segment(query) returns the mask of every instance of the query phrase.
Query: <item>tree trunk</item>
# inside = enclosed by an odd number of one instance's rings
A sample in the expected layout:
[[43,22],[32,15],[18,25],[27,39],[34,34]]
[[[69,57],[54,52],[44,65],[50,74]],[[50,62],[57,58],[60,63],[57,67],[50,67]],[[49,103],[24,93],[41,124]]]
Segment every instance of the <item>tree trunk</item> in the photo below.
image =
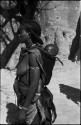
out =
[[[13,39],[12,41],[5,49],[2,54],[1,56],[0,54],[0,65],[1,63],[0,68],[1,70],[1,68],[5,68],[5,67],[7,64],[13,53],[19,44],[20,42],[18,39],[18,35],[17,33],[14,37],[14,41]],[[21,16],[23,16],[22,24],[21,25],[25,23],[26,23],[27,20],[33,20],[37,5],[37,4],[39,0],[35,0],[33,1],[29,0],[28,3],[28,4],[25,8],[25,14]]]
[[20,42],[18,39],[18,37],[16,33],[14,40],[8,45],[7,46],[5,50],[3,52],[1,56],[0,54],[0,59],[1,63],[0,61],[1,66],[0,64],[0,69],[5,67],[9,60],[15,49],[16,49]]

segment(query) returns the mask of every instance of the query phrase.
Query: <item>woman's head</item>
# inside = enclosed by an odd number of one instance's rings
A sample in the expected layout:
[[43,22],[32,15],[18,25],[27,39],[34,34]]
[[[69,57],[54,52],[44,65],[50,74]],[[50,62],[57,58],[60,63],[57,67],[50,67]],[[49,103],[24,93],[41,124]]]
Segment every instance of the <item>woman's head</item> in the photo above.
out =
[[31,23],[31,21],[27,23],[22,26],[21,29],[23,38],[31,38],[32,42],[34,43],[38,43],[43,44],[42,40],[40,38],[41,34],[41,30],[40,26],[37,22],[33,21]]
[[27,31],[23,28],[21,32],[21,38],[22,42],[26,44],[26,47],[30,47],[32,44],[31,36],[30,32]]

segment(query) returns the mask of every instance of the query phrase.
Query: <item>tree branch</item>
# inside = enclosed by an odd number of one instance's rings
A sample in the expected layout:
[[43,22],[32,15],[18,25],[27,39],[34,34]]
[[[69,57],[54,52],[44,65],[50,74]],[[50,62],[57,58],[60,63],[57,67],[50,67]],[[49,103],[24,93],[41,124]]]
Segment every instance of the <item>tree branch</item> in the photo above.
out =
[[1,68],[5,68],[5,67],[9,60],[14,51],[17,47],[21,41],[19,40],[18,39],[18,35],[16,34],[13,41],[9,44],[7,46],[3,52],[1,56],[0,54],[0,62],[1,66],[0,64],[0,70]]
[[8,41],[12,42],[12,40],[10,40],[6,33],[4,33],[6,32],[1,29],[2,32],[5,36]]
[[10,20],[10,24],[12,31],[13,35],[15,35],[14,29],[12,24],[12,20]]

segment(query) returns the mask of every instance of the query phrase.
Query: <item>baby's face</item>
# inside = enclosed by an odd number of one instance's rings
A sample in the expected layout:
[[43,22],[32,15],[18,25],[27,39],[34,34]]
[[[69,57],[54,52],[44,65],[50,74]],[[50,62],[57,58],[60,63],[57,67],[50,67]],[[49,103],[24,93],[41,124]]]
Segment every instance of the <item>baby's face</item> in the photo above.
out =
[[22,36],[28,40],[29,38],[30,40],[30,36],[29,33],[24,30],[22,32]]

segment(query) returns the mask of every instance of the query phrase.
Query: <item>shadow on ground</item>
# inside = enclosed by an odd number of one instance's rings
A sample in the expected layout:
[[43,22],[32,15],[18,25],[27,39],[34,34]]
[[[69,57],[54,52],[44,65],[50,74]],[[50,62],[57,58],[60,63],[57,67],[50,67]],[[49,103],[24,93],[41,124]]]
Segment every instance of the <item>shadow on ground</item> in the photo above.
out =
[[80,96],[81,94],[81,90],[76,88],[73,88],[73,87],[62,84],[59,84],[60,88],[60,92],[66,95],[67,98],[72,100],[74,103],[78,104],[78,102],[81,102]]

